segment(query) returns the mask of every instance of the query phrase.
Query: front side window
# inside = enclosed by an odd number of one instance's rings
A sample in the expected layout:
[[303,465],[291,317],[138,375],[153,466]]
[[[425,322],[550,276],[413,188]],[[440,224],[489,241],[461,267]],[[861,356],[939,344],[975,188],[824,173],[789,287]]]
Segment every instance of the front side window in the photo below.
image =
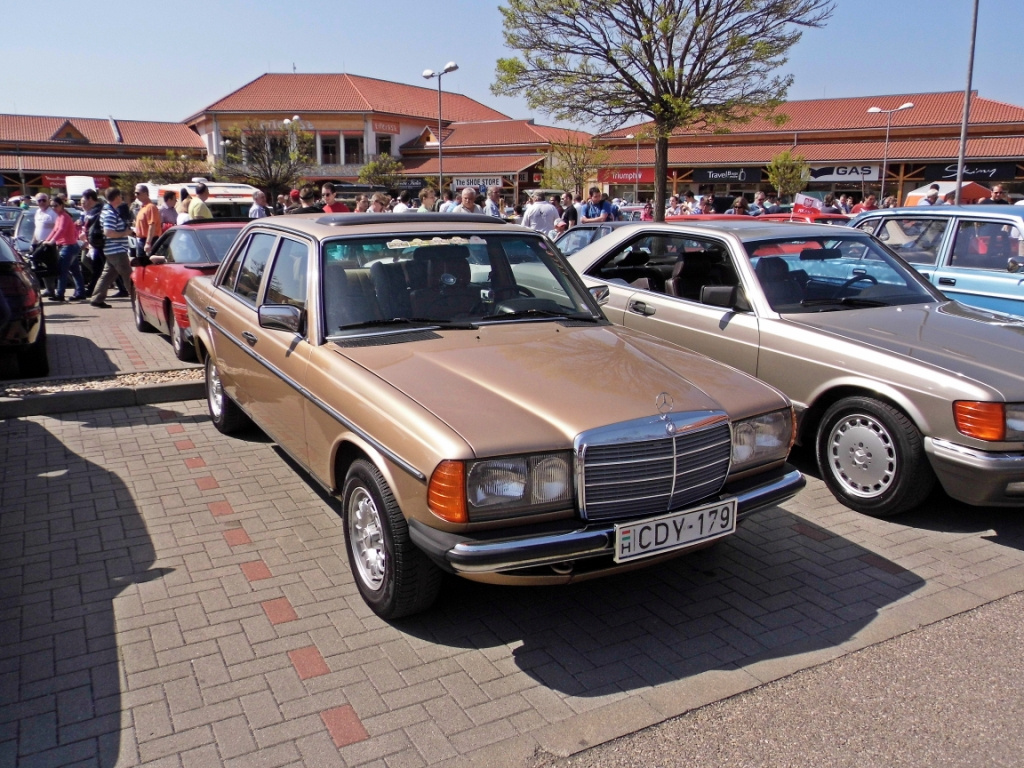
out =
[[933,266],[937,263],[938,253],[948,222],[946,218],[924,219],[920,217],[886,218],[877,232],[876,237],[910,263],[921,266]]
[[1019,226],[988,221],[964,220],[957,223],[950,267],[1007,272],[1011,258],[1019,263],[1024,255],[1024,236]]
[[167,263],[178,263],[182,264],[201,263],[206,260],[192,232],[184,230],[179,230],[173,234],[163,252]]
[[274,262],[264,300],[264,304],[288,304],[304,309],[306,305],[306,293],[308,265],[308,246],[303,242],[282,238],[277,257]]

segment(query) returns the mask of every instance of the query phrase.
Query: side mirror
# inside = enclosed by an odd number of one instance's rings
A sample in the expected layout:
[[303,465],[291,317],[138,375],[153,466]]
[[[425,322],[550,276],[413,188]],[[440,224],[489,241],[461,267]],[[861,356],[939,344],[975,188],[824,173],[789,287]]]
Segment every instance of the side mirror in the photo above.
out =
[[609,302],[610,296],[610,289],[606,286],[602,285],[591,287],[589,290],[591,294],[599,306],[604,306]]
[[261,305],[258,310],[259,327],[274,330],[279,330],[299,334],[303,333],[303,325],[304,311],[296,306],[284,304]]
[[700,298],[702,304],[738,311],[749,312],[751,307],[741,287],[737,286],[709,286],[702,286]]
[[1021,265],[1016,259],[1012,257],[1008,259],[1007,266],[1008,272],[1013,273],[1017,273],[1020,269]]

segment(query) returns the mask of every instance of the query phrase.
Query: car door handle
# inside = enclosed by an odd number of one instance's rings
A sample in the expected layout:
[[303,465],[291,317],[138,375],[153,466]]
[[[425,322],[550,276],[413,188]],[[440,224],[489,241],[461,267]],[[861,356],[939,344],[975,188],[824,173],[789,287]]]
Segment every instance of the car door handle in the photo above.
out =
[[955,286],[956,282],[955,278],[940,277],[938,281],[939,285],[944,285]]
[[244,331],[241,335],[251,347],[257,343],[258,339],[256,335],[248,331]]
[[211,306],[207,306],[206,308],[206,312],[212,317],[216,317],[217,313],[217,309],[215,307]]
[[654,315],[657,310],[653,307],[648,307],[645,302],[639,301],[631,301],[628,307],[630,311],[640,315],[649,316]]

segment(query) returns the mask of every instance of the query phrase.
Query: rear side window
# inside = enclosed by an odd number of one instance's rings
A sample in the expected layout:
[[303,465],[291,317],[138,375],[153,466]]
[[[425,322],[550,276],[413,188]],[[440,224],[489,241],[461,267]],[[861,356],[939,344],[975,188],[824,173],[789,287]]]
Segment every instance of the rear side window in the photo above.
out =
[[239,254],[226,275],[222,285],[244,299],[255,304],[259,294],[260,284],[270,258],[277,236],[264,233],[256,233],[250,239],[245,249]]
[[911,264],[922,266],[933,266],[937,263],[939,249],[948,223],[948,219],[923,219],[919,217],[885,219],[875,236]]
[[957,223],[957,227],[950,266],[962,268],[1001,271],[1006,272],[1011,258],[1019,262],[1024,254],[1024,235],[1018,226],[996,222],[963,220]]

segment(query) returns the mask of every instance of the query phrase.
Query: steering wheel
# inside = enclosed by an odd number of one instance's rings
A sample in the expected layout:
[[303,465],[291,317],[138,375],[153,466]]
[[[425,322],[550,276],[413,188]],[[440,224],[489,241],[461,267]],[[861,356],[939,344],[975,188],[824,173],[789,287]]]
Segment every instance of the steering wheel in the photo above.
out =
[[836,296],[840,296],[852,286],[858,282],[865,281],[877,286],[878,282],[876,278],[869,274],[856,274],[844,282],[839,288],[836,293]]

